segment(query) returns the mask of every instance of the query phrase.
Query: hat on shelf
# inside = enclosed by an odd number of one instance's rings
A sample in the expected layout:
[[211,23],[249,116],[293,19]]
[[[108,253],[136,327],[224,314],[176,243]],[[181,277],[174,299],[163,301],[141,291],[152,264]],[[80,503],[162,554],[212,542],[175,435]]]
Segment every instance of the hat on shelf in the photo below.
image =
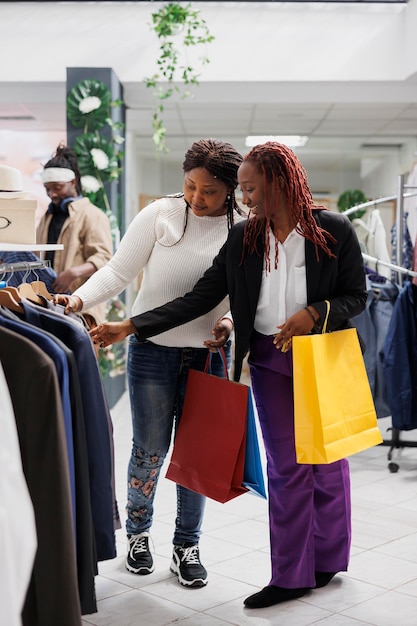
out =
[[0,164],[0,199],[22,199],[28,197],[28,193],[23,191],[22,175],[18,169]]

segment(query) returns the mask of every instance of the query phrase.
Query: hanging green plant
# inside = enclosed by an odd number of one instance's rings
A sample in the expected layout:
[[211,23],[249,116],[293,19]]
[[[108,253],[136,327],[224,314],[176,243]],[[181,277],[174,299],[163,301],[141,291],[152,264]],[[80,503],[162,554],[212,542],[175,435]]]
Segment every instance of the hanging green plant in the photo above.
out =
[[146,87],[153,89],[154,109],[152,120],[153,140],[157,150],[161,152],[168,152],[166,141],[166,129],[163,118],[165,101],[175,93],[181,93],[183,98],[192,96],[188,86],[199,84],[200,67],[208,63],[209,59],[204,55],[198,58],[198,67],[193,67],[187,59],[183,61],[181,57],[184,53],[187,58],[187,52],[190,47],[205,45],[213,41],[215,37],[210,34],[206,21],[200,15],[200,11],[192,8],[191,4],[168,3],[162,8],[152,14],[151,30],[155,33],[159,41],[159,56],[156,62],[158,70],[153,76],[144,79]]
[[[363,191],[358,189],[351,190],[347,190],[340,195],[337,202],[337,205],[340,212],[343,212],[357,205],[367,202],[367,198]],[[355,219],[359,219],[366,213],[366,209],[358,209],[358,211],[350,213],[347,217],[351,220]]]
[[105,84],[97,80],[87,79],[80,82],[71,89],[67,97],[67,115],[73,126],[77,128],[84,128],[84,132],[97,130],[108,124],[109,113],[109,109],[111,101],[111,93]]

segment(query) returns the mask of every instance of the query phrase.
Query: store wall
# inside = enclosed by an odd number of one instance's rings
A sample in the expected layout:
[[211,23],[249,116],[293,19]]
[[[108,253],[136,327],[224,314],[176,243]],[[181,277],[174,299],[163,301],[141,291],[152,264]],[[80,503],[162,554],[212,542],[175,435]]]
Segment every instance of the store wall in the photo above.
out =
[[309,185],[313,195],[321,195],[322,192],[326,192],[334,196],[338,196],[346,190],[351,189],[362,188],[360,174],[359,170],[339,169],[332,171],[317,169],[312,170],[307,170]]
[[373,198],[395,195],[397,191],[398,176],[402,174],[406,177],[410,170],[416,158],[417,144],[417,140],[414,138],[404,142],[403,148],[394,151],[390,157],[386,157],[379,162],[369,173],[363,172],[362,180],[363,190],[368,197]]

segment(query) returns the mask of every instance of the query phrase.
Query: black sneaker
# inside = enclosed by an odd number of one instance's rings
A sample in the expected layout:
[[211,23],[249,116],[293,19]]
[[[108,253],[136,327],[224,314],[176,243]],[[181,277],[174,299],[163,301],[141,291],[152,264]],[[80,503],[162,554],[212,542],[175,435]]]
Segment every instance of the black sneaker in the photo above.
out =
[[178,576],[179,583],[184,586],[197,588],[205,586],[208,582],[207,577],[207,572],[203,565],[201,564],[199,554],[199,549],[198,545],[187,545],[183,546],[174,546],[170,570]]
[[144,532],[136,535],[128,535],[128,552],[126,560],[126,569],[130,572],[135,574],[144,575],[149,574],[154,571],[153,559],[149,547],[149,533]]

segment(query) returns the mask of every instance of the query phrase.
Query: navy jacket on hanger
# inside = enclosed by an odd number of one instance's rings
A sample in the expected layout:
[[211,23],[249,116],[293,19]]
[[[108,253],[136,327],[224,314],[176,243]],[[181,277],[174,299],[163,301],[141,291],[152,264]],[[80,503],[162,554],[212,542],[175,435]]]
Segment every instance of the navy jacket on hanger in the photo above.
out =
[[86,330],[82,325],[63,315],[35,305],[31,305],[22,300],[25,320],[56,335],[72,350],[76,359],[83,405],[88,453],[91,503],[98,561],[115,558],[116,554],[113,511],[114,497],[112,484],[113,468],[109,426],[110,415],[99,372],[98,365],[91,340]]
[[392,412],[392,427],[401,430],[409,430],[417,428],[417,334],[416,330],[417,320],[417,287],[408,281],[400,292],[395,303],[384,347],[383,366],[387,390],[388,401]]

